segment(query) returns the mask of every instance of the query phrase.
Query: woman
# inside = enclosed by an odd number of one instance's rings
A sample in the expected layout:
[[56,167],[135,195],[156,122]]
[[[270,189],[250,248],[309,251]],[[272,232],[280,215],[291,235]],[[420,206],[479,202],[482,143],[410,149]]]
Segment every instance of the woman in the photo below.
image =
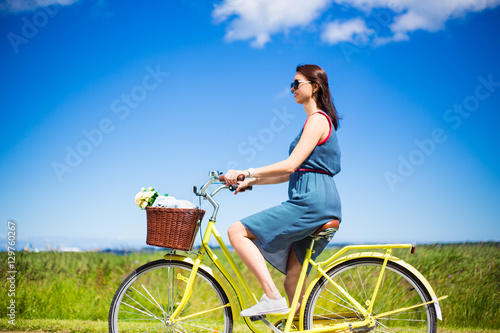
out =
[[[310,235],[318,228],[332,219],[341,219],[341,207],[340,200],[333,177],[340,171],[340,149],[338,145],[336,134],[339,119],[331,97],[326,73],[317,65],[303,65],[298,67],[291,88],[296,102],[303,105],[307,118],[302,130],[291,144],[289,157],[285,160],[267,166],[245,170],[231,170],[224,176],[228,185],[239,183],[236,193],[251,185],[274,184],[289,181],[289,200],[280,205],[255,214],[233,224],[228,230],[230,243],[242,260],[257,278],[264,291],[261,301],[252,307],[241,312],[241,316],[252,316],[269,313],[285,313],[289,312],[286,299],[281,296],[271,277],[266,265],[266,260],[286,276],[284,286],[289,302],[293,299],[306,250],[310,244]],[[327,240],[316,242],[313,258],[317,257],[327,245]],[[247,178],[242,182],[237,182],[237,176],[243,173]],[[299,303],[304,295],[304,288]]]

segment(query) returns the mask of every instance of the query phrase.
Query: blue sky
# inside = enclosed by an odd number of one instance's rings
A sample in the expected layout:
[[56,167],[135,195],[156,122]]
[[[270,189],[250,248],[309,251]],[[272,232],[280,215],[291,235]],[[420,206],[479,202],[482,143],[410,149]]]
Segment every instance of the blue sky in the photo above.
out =
[[[8,218],[18,223],[18,238],[114,239],[126,245],[145,241],[146,214],[134,205],[134,196],[141,187],[151,186],[175,197],[195,201],[191,186],[204,184],[210,171],[265,166],[287,157],[289,144],[305,122],[304,108],[296,104],[288,90],[298,64],[311,63],[321,65],[328,74],[335,103],[343,118],[338,134],[342,152],[342,172],[335,177],[343,204],[343,223],[333,242],[446,242],[500,240],[500,130],[500,38],[500,1],[396,1],[362,0],[270,1],[151,1],[128,3],[102,0],[0,1],[1,110],[0,121],[0,219],[6,224],[0,234],[5,239]],[[218,223],[222,235],[232,222],[286,200],[286,184],[256,187],[253,192],[234,196],[225,191],[217,197],[221,207]],[[209,216],[212,207],[203,202]]]

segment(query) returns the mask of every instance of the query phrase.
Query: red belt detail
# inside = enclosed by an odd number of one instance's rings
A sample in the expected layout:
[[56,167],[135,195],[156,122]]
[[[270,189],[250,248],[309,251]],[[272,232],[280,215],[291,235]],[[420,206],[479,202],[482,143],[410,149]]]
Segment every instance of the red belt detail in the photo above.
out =
[[302,169],[297,169],[296,171],[308,172],[312,172],[326,174],[332,176],[333,176],[333,174],[325,171],[324,170],[314,169],[300,168]]

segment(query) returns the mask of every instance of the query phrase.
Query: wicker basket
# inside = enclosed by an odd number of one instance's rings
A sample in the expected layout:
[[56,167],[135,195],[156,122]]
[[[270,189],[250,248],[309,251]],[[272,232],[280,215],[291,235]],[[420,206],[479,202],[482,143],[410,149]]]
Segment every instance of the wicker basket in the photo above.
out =
[[204,210],[196,209],[166,208],[156,207],[146,207],[147,219],[147,237],[146,244],[166,248],[188,251],[192,249],[194,240],[205,212]]

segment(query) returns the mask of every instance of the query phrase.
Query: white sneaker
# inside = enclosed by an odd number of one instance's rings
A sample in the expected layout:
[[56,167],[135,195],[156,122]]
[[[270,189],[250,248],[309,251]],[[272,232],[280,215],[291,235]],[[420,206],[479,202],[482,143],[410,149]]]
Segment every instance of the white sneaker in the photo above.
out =
[[289,310],[285,297],[281,297],[280,299],[275,300],[271,299],[264,294],[261,299],[259,303],[245,310],[241,311],[240,315],[244,317],[255,316],[259,315],[272,313],[287,314]]

